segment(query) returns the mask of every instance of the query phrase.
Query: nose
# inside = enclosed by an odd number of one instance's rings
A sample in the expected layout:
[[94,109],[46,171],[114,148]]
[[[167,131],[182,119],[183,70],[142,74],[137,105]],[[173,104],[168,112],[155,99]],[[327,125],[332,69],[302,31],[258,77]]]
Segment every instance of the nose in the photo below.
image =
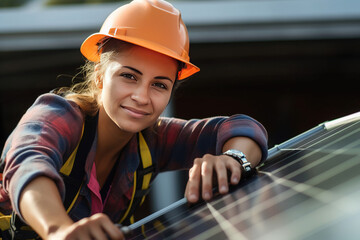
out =
[[150,101],[149,90],[148,86],[144,84],[140,84],[142,85],[137,85],[132,94],[131,95],[131,99],[135,101],[140,105],[144,105],[149,104]]

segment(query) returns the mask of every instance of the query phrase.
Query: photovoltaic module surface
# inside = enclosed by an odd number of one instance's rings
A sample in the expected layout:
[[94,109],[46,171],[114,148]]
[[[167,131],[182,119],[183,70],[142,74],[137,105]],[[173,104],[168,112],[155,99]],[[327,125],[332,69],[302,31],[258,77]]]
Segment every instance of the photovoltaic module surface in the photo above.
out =
[[257,170],[257,174],[253,177],[232,188],[227,195],[218,195],[211,201],[190,205],[183,199],[161,210],[130,226],[132,232],[126,239],[229,239],[233,240],[252,239],[276,240],[303,239],[360,239],[360,112],[342,118],[324,123],[312,129],[269,150],[269,157]]

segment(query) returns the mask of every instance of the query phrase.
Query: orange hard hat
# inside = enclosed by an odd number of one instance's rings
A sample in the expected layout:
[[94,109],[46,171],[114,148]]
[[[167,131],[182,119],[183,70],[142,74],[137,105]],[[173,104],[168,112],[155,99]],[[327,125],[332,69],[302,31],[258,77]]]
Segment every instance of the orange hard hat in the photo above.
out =
[[162,0],[133,0],[133,1],[118,8],[109,15],[101,27],[100,32],[90,35],[83,43],[80,50],[87,59],[97,63],[100,59],[100,54],[98,50],[98,42],[105,37],[111,37],[153,50],[178,60],[184,63],[184,67],[179,73],[179,80],[189,77],[200,70],[200,69],[189,61],[189,39],[187,29],[181,18],[180,12],[169,3]]

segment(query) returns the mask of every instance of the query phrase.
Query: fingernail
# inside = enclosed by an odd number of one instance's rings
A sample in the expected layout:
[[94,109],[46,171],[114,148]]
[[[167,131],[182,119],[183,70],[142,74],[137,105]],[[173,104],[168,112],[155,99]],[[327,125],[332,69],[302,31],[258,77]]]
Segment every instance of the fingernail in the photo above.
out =
[[191,202],[193,202],[197,200],[197,196],[194,194],[192,194],[190,195],[188,200]]
[[209,193],[207,191],[204,195],[204,199],[206,199],[206,200],[211,198]]
[[235,176],[232,180],[233,183],[238,183],[239,181],[240,180],[236,177]]
[[222,187],[221,185],[220,192],[224,193],[227,192],[227,187],[223,185]]

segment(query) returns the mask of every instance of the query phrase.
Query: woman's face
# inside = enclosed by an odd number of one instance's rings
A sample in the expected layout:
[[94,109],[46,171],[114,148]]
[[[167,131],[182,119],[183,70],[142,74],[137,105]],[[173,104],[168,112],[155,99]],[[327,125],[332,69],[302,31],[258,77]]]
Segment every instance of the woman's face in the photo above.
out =
[[133,133],[138,132],[154,124],[167,105],[169,101],[177,72],[177,61],[162,54],[137,46],[133,46],[112,57],[104,72],[104,75],[99,79],[103,80],[98,84],[101,91],[101,108],[103,108],[108,116],[121,130]]

